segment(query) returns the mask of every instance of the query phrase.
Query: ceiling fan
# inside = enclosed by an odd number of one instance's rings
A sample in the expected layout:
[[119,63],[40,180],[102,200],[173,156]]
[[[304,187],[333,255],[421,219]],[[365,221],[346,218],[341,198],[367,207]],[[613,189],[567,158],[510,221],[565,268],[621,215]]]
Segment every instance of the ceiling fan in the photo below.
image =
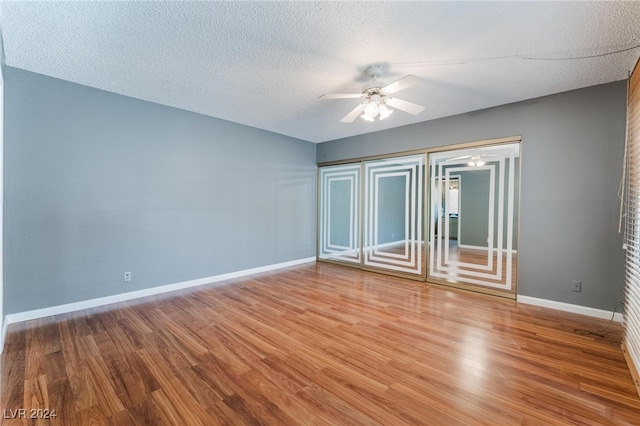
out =
[[391,94],[414,85],[420,82],[419,78],[413,75],[408,75],[390,84],[381,83],[377,80],[382,72],[382,67],[378,65],[371,65],[364,72],[371,81],[363,89],[362,93],[356,94],[325,94],[320,96],[319,99],[339,99],[362,98],[361,103],[339,121],[346,123],[351,123],[359,116],[367,121],[374,121],[377,116],[380,121],[386,118],[394,111],[389,106],[411,114],[416,115],[423,111],[425,107],[420,105],[389,96]]

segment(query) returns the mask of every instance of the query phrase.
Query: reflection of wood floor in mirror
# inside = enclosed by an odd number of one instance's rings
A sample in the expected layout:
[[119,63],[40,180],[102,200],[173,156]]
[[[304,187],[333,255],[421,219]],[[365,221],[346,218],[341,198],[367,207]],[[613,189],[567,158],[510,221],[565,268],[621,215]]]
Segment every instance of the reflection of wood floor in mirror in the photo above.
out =
[[380,268],[393,270],[399,266],[405,269],[399,272],[414,273],[420,276],[426,265],[426,257],[424,254],[424,246],[422,242],[409,242],[387,243],[376,246],[368,251],[365,249],[364,257],[366,266],[372,266]]
[[[505,249],[501,254],[494,250],[492,262],[487,250],[479,249],[459,248],[457,240],[449,240],[448,245],[448,256],[446,259],[444,249],[440,266],[434,261],[435,272],[448,276],[446,278],[440,277],[436,277],[442,280],[452,283],[456,283],[471,284],[464,278],[479,279],[491,284],[505,284],[507,279],[507,254]],[[512,288],[515,288],[517,272],[517,254],[513,253],[511,257],[512,266],[511,279]],[[478,274],[488,274],[497,276],[493,279],[483,278],[478,277]],[[498,274],[498,265],[501,265],[501,274]],[[434,256],[437,260],[437,244]],[[484,267],[484,269],[479,269],[479,267]]]
[[[448,251],[443,251],[440,263],[437,262],[437,245],[434,254],[434,270],[428,270],[428,277],[445,283],[472,285],[481,288],[485,287],[468,280],[481,280],[489,284],[504,285],[507,281],[507,263],[508,257],[505,249],[501,253],[494,251],[491,260],[487,250],[480,249],[460,248],[457,240],[449,240],[447,245]],[[405,269],[399,272],[420,274],[428,264],[430,258],[429,253],[425,256],[420,252],[423,248],[422,243],[408,243],[382,244],[364,251],[365,265],[397,272],[399,266]],[[517,254],[512,252],[511,259],[511,288],[515,289],[517,270]],[[333,260],[353,261],[352,254],[342,256],[334,256]],[[492,289],[501,290],[493,286],[486,286]],[[420,253],[421,262],[417,261]],[[495,276],[489,279],[485,276]],[[497,268],[501,265],[500,272]],[[418,268],[420,263],[422,267]]]

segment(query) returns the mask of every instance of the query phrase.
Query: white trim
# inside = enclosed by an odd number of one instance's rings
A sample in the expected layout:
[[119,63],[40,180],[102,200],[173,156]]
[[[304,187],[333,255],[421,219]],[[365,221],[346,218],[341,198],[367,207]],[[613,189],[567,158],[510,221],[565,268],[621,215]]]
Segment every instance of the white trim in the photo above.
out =
[[316,257],[311,257],[275,264],[234,272],[203,278],[130,292],[61,305],[28,311],[7,315],[5,319],[5,327],[10,324],[56,315],[110,304],[173,291],[222,281],[293,266],[316,261]]
[[[458,244],[458,248],[463,249],[467,249],[484,251],[488,251],[489,247],[478,246],[468,245],[464,245]],[[508,253],[517,254],[517,250],[511,249],[512,250],[506,249],[502,249],[500,250],[504,253]],[[496,252],[500,251],[497,248],[492,251]]]
[[4,319],[2,328],[0,332],[0,354],[2,353],[4,348],[4,344],[8,328],[9,322],[8,324],[8,320],[6,317],[1,319]]
[[612,314],[615,321],[622,322],[623,318],[623,313],[617,313],[613,314],[613,312],[599,309],[566,303],[532,297],[529,296],[517,295],[517,302],[532,305],[558,310],[603,319],[611,320]]
[[393,241],[370,246],[364,247],[364,249],[373,250],[376,248],[384,248],[391,247],[403,244],[406,244],[407,242],[412,243],[417,241],[409,239],[403,239],[401,240]]

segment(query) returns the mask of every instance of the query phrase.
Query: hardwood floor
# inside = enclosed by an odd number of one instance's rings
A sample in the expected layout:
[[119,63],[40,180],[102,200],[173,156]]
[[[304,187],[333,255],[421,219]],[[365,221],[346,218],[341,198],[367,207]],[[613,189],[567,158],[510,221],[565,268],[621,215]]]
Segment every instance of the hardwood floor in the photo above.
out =
[[[12,325],[9,332],[1,364],[3,425],[45,424],[50,425],[142,425],[147,424],[210,425],[217,424],[390,425],[640,425],[640,402],[620,349],[621,328],[614,323],[603,338],[589,333],[605,329],[608,322],[516,303],[509,300],[451,290],[321,262],[234,280],[221,287],[200,287],[188,291]],[[23,419],[18,409],[25,409],[26,416],[42,414],[30,409],[55,410],[55,419]]]

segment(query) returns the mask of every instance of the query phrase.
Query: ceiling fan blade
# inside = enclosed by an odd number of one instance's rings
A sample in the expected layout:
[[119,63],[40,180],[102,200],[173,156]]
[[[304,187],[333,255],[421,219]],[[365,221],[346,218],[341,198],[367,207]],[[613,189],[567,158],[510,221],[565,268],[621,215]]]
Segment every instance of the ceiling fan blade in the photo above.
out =
[[359,94],[325,94],[321,95],[318,99],[340,99],[359,98],[363,96],[363,94],[361,93]]
[[416,115],[423,111],[426,107],[416,104],[410,102],[395,98],[390,98],[386,100],[386,104],[403,111],[411,114]]
[[354,121],[360,114],[364,108],[366,104],[362,103],[361,103],[348,114],[343,118],[340,121],[344,123],[350,123]]
[[419,83],[421,80],[417,77],[410,74],[380,89],[384,92],[388,94],[396,92],[402,90]]

